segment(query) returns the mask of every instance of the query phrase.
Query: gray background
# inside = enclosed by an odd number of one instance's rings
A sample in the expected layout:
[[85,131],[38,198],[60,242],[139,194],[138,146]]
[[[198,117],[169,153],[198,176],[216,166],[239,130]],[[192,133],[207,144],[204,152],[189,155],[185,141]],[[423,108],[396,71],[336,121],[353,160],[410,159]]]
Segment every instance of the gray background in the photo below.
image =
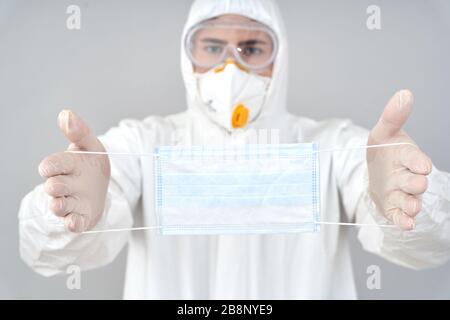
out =
[[[2,157],[0,195],[1,220],[0,243],[0,298],[121,298],[125,265],[125,252],[112,264],[102,269],[83,273],[81,290],[67,291],[64,277],[44,278],[33,273],[19,258],[17,213],[20,200],[35,185],[41,182],[36,169],[40,160],[48,154],[65,148],[66,143],[56,127],[56,116],[63,107],[70,107],[87,119],[96,132],[102,133],[125,117],[141,118],[150,114],[165,115],[185,109],[184,92],[179,65],[180,35],[191,1],[100,1],[59,0],[47,1],[0,0],[0,125]],[[279,2],[287,24],[291,47],[291,62],[289,108],[292,112],[313,118],[346,117],[363,126],[372,127],[393,91],[405,87],[410,88],[416,95],[416,109],[406,129],[432,158],[438,168],[450,171],[449,133],[450,51],[450,1],[401,0],[289,1]],[[450,264],[436,269],[417,272],[395,266],[361,250],[359,243],[353,238],[353,257],[360,298],[450,298]],[[369,31],[366,27],[366,7],[371,4],[380,5],[382,12],[382,31]],[[80,31],[66,30],[66,7],[71,4],[80,5],[82,12],[82,27]],[[380,265],[382,273],[382,290],[369,291],[366,287],[366,267],[372,264]]]

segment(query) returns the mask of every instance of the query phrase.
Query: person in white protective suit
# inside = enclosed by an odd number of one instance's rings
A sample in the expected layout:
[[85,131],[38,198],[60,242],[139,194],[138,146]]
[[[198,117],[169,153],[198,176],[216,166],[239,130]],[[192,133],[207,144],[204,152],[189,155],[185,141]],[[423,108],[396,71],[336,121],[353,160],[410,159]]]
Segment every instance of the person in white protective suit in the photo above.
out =
[[[23,198],[19,212],[20,250],[23,260],[40,275],[49,276],[64,273],[69,265],[78,265],[84,270],[100,267],[110,263],[128,243],[128,253],[124,297],[156,299],[173,298],[226,299],[357,298],[349,249],[349,227],[326,225],[317,233],[238,235],[196,235],[162,236],[156,230],[85,234],[80,231],[157,225],[154,211],[153,160],[143,157],[115,157],[104,155],[79,155],[61,152],[47,157],[39,166],[39,173],[48,180]],[[199,0],[194,2],[183,32],[181,56],[182,73],[186,87],[188,108],[185,112],[165,117],[150,116],[142,121],[125,120],[98,139],[76,114],[70,111],[62,111],[57,122],[70,143],[69,150],[145,153],[160,145],[190,146],[236,143],[253,143],[253,131],[264,130],[278,132],[279,143],[317,142],[324,149],[403,142],[414,143],[401,129],[411,111],[413,96],[408,90],[398,91],[388,103],[377,124],[370,132],[354,125],[350,121],[336,119],[319,122],[290,114],[286,109],[288,66],[287,40],[283,22],[276,4],[269,0]],[[429,158],[412,144],[393,148],[370,149],[367,153],[337,152],[324,153],[320,158],[321,191],[321,214],[324,221],[382,224],[393,223],[395,228],[364,226],[359,229],[358,237],[364,248],[402,266],[419,269],[441,265],[450,258],[450,176],[434,168]],[[253,38],[244,45],[203,38],[209,44],[207,53],[222,53],[216,62],[209,62],[190,47],[193,30],[208,32],[213,25],[232,26],[231,31],[250,24],[250,30],[263,30],[263,39],[258,41],[274,54],[260,62],[246,61],[246,55],[261,54]],[[244,105],[234,106],[233,96],[240,80],[257,97]],[[223,37],[233,36],[233,32],[224,30]]]

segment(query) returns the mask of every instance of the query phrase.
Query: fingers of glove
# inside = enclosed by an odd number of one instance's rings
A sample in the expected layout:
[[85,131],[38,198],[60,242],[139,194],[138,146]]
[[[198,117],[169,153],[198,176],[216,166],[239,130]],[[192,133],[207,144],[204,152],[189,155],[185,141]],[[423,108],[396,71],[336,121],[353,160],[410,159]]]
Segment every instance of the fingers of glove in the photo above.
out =
[[402,229],[405,230],[413,230],[415,227],[415,219],[411,217],[410,217],[406,214],[400,209],[396,208],[397,209],[392,209],[386,212],[386,217],[396,225]]
[[388,201],[390,210],[395,209],[399,209],[409,216],[414,217],[421,211],[422,205],[421,196],[415,196],[411,195],[399,190],[397,190],[392,192],[389,196]]
[[42,160],[38,167],[39,173],[43,178],[48,178],[59,175],[67,175],[73,173],[75,168],[75,159],[73,154],[63,152],[59,152],[51,155]]
[[418,174],[415,174],[405,170],[397,174],[398,175],[394,178],[397,179],[397,187],[406,193],[414,195],[418,195],[422,194],[427,190],[428,186],[428,180],[426,176]]
[[412,172],[418,174],[427,175],[431,173],[432,169],[432,162],[430,158],[417,147],[410,145],[406,145],[408,146],[403,146],[400,150],[400,160],[402,165],[407,168]]
[[58,116],[58,125],[60,129],[69,141],[73,144],[71,148],[79,149],[89,151],[104,151],[104,147],[90,129],[86,122],[71,110],[62,110]]
[[64,217],[64,224],[67,230],[71,232],[78,233],[80,233],[87,230],[89,216],[78,213],[72,212]]
[[80,205],[80,200],[70,196],[66,196],[68,197],[62,197],[52,198],[50,201],[50,208],[55,215],[61,217],[63,217],[73,212],[82,212],[82,209]]
[[73,192],[72,187],[71,187],[73,179],[69,176],[59,175],[60,176],[55,176],[47,179],[44,185],[44,189],[47,194],[53,197],[59,197],[68,196],[72,194]]
[[409,90],[401,90],[392,97],[387,104],[379,120],[371,132],[369,139],[375,143],[382,143],[383,141],[387,141],[396,135],[400,131],[410,115],[412,110],[413,96]]

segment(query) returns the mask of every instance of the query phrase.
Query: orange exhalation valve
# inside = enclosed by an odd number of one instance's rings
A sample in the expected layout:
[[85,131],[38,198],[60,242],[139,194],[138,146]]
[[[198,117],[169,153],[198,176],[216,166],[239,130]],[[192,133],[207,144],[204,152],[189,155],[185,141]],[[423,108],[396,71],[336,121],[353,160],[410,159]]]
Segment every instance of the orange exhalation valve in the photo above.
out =
[[232,127],[235,128],[240,128],[244,127],[247,123],[248,122],[249,110],[242,104],[238,104],[240,105],[237,105],[233,112],[232,119]]

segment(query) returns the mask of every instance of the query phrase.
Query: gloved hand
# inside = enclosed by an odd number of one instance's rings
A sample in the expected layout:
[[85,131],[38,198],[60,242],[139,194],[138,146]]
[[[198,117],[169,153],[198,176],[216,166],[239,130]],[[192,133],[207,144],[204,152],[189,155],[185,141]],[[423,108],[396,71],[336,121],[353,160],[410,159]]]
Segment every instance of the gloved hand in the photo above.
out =
[[412,230],[415,226],[415,216],[420,212],[422,203],[421,196],[427,189],[427,175],[431,173],[432,167],[432,161],[416,145],[413,140],[401,129],[411,113],[413,102],[413,94],[407,90],[403,90],[396,93],[388,103],[380,119],[369,135],[368,145],[396,143],[408,143],[412,145],[406,145],[367,149],[367,159],[369,174],[369,189],[370,195],[378,210],[383,213],[385,217],[404,230]]
[[[65,227],[71,232],[81,232],[92,229],[99,221],[103,213],[110,176],[110,163],[107,155],[82,154],[74,154],[61,152],[50,155],[39,164],[39,174],[46,179],[44,190],[51,196],[50,208],[56,216],[63,217]],[[106,151],[102,144],[90,130],[83,120],[71,111],[65,110],[58,115],[58,126],[65,136],[71,143],[67,150],[78,150],[96,152]]]

